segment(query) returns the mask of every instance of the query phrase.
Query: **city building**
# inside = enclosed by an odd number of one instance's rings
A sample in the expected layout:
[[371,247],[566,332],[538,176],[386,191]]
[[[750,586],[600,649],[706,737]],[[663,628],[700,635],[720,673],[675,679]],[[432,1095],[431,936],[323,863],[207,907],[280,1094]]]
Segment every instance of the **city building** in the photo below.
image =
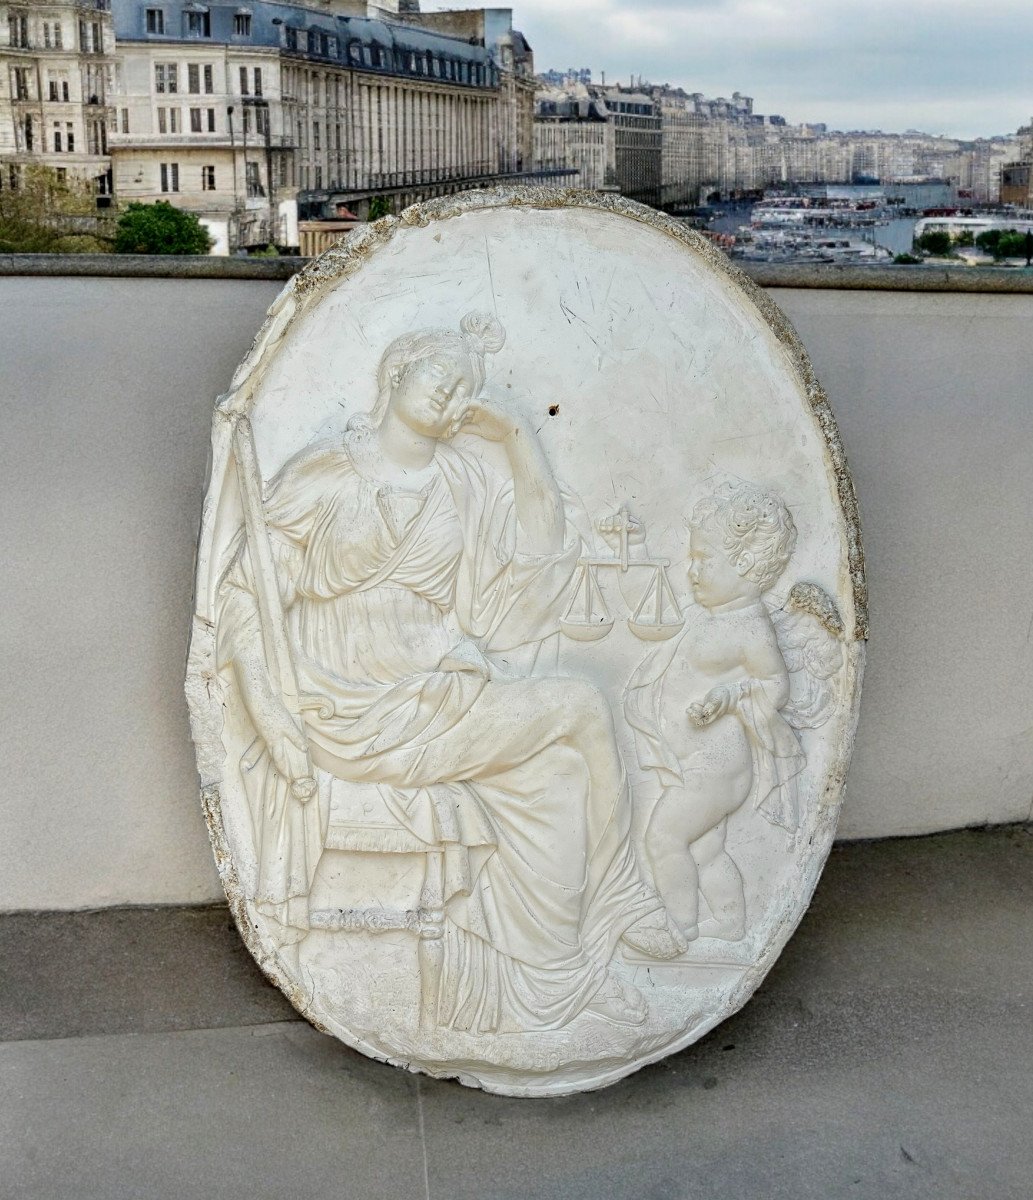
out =
[[54,169],[59,179],[77,178],[92,184],[101,206],[111,203],[112,178],[107,135],[112,122],[111,91],[115,45],[110,0],[79,0],[49,3],[21,1],[0,4],[0,186],[17,187],[27,164],[39,164]]
[[570,179],[574,186],[591,190],[616,190],[615,121],[604,100],[591,92],[583,82],[568,86],[541,88],[536,97],[533,131],[534,139],[534,166],[537,171],[550,172],[573,168],[578,174]]
[[631,199],[656,207],[661,204],[662,153],[661,113],[652,96],[640,90],[625,89],[618,87],[599,87],[599,92],[612,116],[614,131],[615,176],[619,192]]
[[271,243],[297,245],[297,217],[336,217],[343,209],[364,216],[375,197],[394,210],[421,198],[526,175],[532,162],[533,55],[505,9],[420,14],[418,4],[399,0],[394,4],[237,2],[233,0],[114,0],[118,124],[110,139],[119,201],[165,199],[199,214],[222,251]]

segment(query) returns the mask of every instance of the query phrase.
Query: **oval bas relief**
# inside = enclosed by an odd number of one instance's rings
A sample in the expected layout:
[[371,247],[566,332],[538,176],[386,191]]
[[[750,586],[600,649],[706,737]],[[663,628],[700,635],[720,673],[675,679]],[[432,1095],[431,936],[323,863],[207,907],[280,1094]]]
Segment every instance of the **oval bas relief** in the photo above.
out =
[[356,232],[286,285],[214,415],[213,464],[202,524],[188,690],[205,807],[221,875],[242,936],[256,960],[311,1022],[372,1057],[509,1095],[551,1095],[598,1087],[688,1045],[745,1003],[802,917],[833,839],[855,722],[866,628],[863,568],[853,493],[832,415],[796,337],[777,308],[702,239],[674,221],[622,199],[559,191],[505,190],[431,202]]

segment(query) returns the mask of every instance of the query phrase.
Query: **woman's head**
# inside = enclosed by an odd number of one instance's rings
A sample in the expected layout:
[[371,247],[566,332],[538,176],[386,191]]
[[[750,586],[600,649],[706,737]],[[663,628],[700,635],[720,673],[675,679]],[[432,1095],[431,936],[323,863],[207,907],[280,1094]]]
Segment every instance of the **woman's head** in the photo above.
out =
[[795,548],[797,533],[791,514],[779,496],[748,483],[728,483],[697,504],[692,514],[689,575],[698,601],[711,607],[752,594],[759,595],[772,586],[785,569]]
[[463,317],[459,330],[429,329],[402,335],[392,342],[382,356],[378,370],[378,397],[369,417],[372,424],[379,424],[390,405],[405,424],[428,436],[445,437],[462,405],[476,397],[484,384],[486,355],[500,350],[505,342],[505,332],[499,321],[490,314],[472,312]]

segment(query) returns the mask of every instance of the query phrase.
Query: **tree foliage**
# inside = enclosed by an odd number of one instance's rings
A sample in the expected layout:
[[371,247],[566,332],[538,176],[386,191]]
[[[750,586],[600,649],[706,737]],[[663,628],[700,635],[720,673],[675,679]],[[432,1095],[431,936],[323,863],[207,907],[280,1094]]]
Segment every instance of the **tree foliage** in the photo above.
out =
[[927,230],[918,237],[915,241],[916,248],[932,255],[942,256],[951,253],[952,239],[948,232],[941,230]]
[[116,253],[129,254],[159,254],[178,255],[207,254],[212,244],[209,235],[196,216],[164,201],[159,201],[153,204],[130,203],[119,217],[114,248]]
[[371,222],[390,214],[391,210],[390,202],[386,196],[373,196],[369,202],[368,215],[368,220]]
[[4,186],[0,191],[0,253],[93,253],[109,251],[111,243],[102,236],[105,226],[97,214],[95,197],[91,185],[78,177],[63,178],[53,168],[28,164],[21,171],[17,187]]
[[1013,257],[1026,257],[1026,234],[1015,230],[990,229],[979,234],[976,239],[976,244],[986,252],[992,254],[996,262]]

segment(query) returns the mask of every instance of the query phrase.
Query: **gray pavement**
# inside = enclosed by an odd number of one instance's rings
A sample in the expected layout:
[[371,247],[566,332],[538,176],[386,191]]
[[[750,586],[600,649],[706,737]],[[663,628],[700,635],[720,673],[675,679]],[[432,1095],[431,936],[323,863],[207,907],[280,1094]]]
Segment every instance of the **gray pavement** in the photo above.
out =
[[220,907],[0,917],[0,1198],[215,1198],[554,1198],[825,1200],[831,1197],[1026,1200],[1033,1195],[1033,1042],[1033,832],[1013,828],[836,847],[811,909],[771,976],[746,1008],[697,1045],[602,1092],[545,1101],[492,1097],[374,1063],[311,1029],[258,974]]

